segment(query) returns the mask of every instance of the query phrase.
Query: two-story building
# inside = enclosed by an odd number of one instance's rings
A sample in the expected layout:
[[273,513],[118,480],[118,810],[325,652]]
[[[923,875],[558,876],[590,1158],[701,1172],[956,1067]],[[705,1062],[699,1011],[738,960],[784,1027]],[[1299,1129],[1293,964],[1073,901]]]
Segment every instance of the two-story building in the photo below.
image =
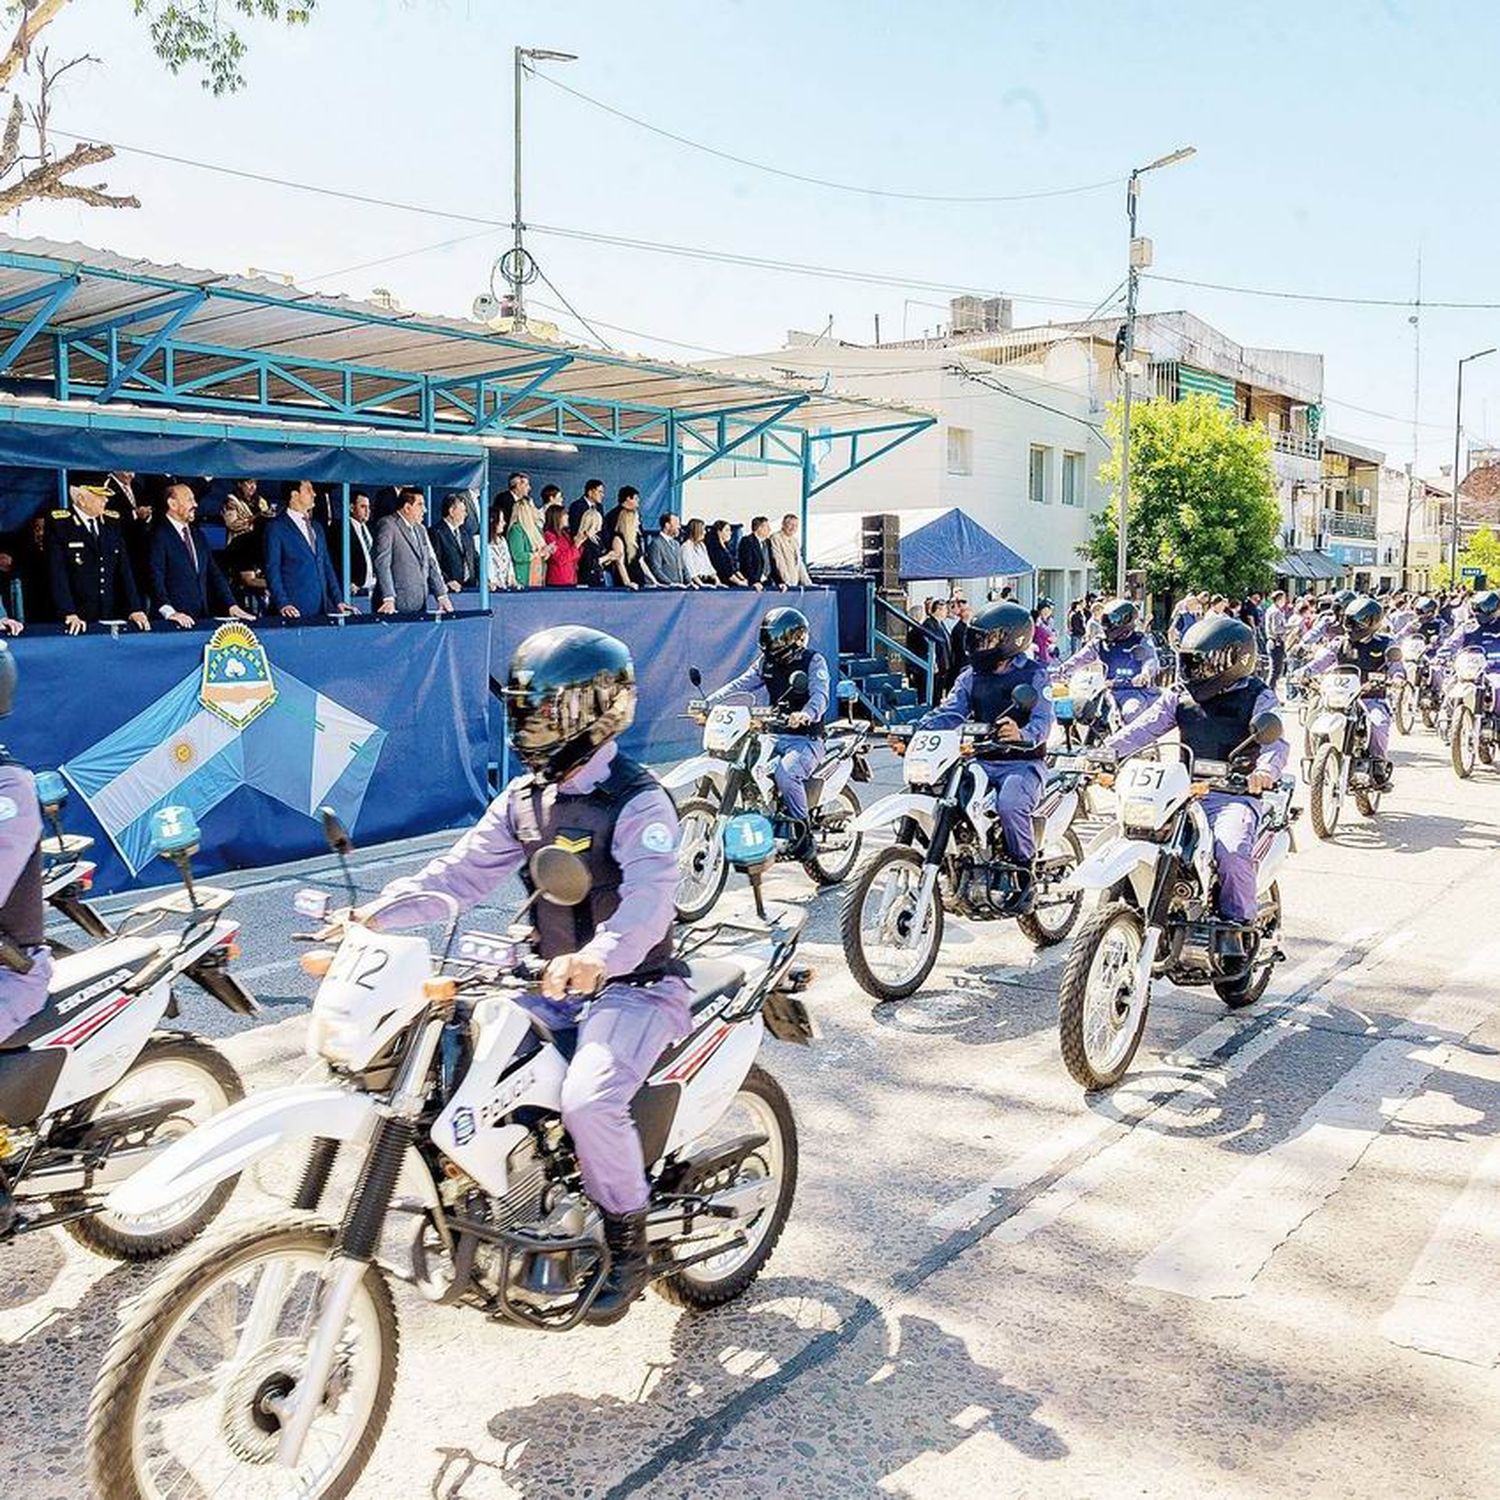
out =
[[1321,493],[1315,533],[1315,548],[1335,561],[1343,571],[1350,587],[1365,590],[1373,587],[1379,561],[1377,515],[1384,453],[1349,440],[1329,435],[1323,440]]
[[1378,590],[1408,589],[1425,592],[1434,586],[1436,569],[1444,560],[1442,519],[1449,491],[1413,473],[1410,466],[1400,469],[1387,465],[1380,470],[1377,500],[1377,562],[1372,581]]

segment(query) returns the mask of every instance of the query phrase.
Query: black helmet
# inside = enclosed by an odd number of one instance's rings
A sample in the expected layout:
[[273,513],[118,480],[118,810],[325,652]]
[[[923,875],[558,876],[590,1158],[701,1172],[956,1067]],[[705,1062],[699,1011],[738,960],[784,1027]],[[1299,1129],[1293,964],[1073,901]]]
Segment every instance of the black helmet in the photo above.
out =
[[1361,596],[1354,590],[1347,587],[1338,591],[1334,597],[1337,609],[1342,613],[1357,598]]
[[5,641],[0,637],[0,718],[4,718],[11,713],[17,686],[18,672],[14,657]]
[[1416,601],[1415,611],[1418,618],[1425,621],[1433,619],[1437,615],[1438,605],[1436,600],[1430,596],[1423,596]]
[[1367,642],[1377,634],[1384,622],[1385,612],[1379,600],[1369,596],[1359,595],[1348,602],[1343,611],[1343,621],[1346,635],[1350,641],[1357,644]]
[[593,628],[565,625],[534,633],[522,642],[511,659],[506,695],[507,714],[513,743],[525,766],[544,781],[557,781],[588,759],[596,749],[621,734],[633,722],[637,698],[634,669],[629,650],[622,642]]
[[1031,614],[1025,607],[1010,601],[991,602],[975,613],[971,628],[979,635],[979,642],[972,654],[973,666],[980,671],[990,671],[1001,663],[1025,652],[1034,640],[1035,626]]
[[1179,676],[1190,695],[1199,702],[1215,697],[1251,676],[1257,666],[1257,647],[1254,633],[1245,623],[1229,615],[1211,615],[1194,624],[1183,637],[1178,653]]
[[809,645],[810,637],[810,625],[804,614],[795,608],[779,607],[766,612],[760,628],[759,643],[762,652],[769,662],[785,662]]
[[1475,594],[1471,602],[1471,607],[1475,620],[1481,625],[1488,625],[1500,618],[1500,593],[1493,589],[1487,589]]
[[1127,639],[1140,628],[1140,608],[1134,600],[1123,598],[1110,601],[1104,608],[1101,618],[1101,624],[1106,641],[1117,644]]

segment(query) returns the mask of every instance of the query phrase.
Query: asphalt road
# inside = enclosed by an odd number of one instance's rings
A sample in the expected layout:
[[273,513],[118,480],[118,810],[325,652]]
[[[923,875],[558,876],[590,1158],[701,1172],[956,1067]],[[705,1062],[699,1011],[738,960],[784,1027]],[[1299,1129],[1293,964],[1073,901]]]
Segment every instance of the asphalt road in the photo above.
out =
[[[760,1282],[734,1307],[688,1316],[649,1295],[622,1325],[554,1338],[511,1330],[401,1293],[403,1364],[386,1432],[357,1496],[505,1497],[946,1496],[1494,1496],[1500,1457],[1500,1032],[1494,976],[1500,961],[1500,773],[1459,784],[1433,738],[1397,741],[1397,788],[1374,823],[1355,817],[1332,844],[1315,843],[1306,823],[1283,883],[1290,957],[1257,1007],[1228,1016],[1212,995],[1159,986],[1131,1079],[1107,1097],[1086,1099],[1063,1071],[1056,1046],[1057,949],[1037,956],[1009,924],[952,924],[939,971],[911,1001],[876,1008],[852,983],[837,943],[838,892],[813,897],[800,873],[777,873],[775,895],[810,902],[808,955],[823,1040],[808,1051],[768,1043],[762,1059],[786,1084],[799,1120],[803,1172],[789,1228]],[[89,1386],[122,1304],[149,1280],[48,1234],[9,1246],[0,1305],[0,1408],[9,1494],[40,1500],[82,1493],[80,1435]],[[307,989],[287,940],[297,884],[337,884],[318,867],[244,882],[242,975],[266,1007],[265,1024],[227,1044],[257,1084],[294,1075]],[[419,856],[408,848],[357,855],[359,889],[369,893]],[[230,1213],[261,1208],[278,1171],[242,1186]]]

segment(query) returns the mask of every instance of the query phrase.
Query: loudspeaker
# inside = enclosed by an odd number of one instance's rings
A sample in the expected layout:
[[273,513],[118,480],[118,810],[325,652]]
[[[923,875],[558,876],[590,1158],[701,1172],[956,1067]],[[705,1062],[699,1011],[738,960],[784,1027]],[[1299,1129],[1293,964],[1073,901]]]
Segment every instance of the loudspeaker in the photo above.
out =
[[899,589],[900,558],[899,549],[899,517],[890,513],[863,517],[861,524],[861,565],[863,570],[874,578],[877,590],[884,593]]

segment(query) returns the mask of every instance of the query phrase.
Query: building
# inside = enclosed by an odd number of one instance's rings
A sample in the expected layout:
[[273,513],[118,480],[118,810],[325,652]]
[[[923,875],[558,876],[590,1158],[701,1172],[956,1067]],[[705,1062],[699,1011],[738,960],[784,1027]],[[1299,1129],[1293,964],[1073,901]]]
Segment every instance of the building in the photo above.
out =
[[1314,549],[1337,563],[1350,586],[1362,590],[1372,588],[1378,563],[1378,503],[1385,453],[1330,435],[1323,441],[1321,490],[1312,535]]
[[1390,590],[1401,588],[1428,592],[1435,584],[1435,572],[1445,557],[1443,515],[1449,499],[1449,489],[1412,473],[1409,465],[1401,470],[1387,465],[1380,470],[1377,503],[1377,561],[1373,581],[1376,588]]

